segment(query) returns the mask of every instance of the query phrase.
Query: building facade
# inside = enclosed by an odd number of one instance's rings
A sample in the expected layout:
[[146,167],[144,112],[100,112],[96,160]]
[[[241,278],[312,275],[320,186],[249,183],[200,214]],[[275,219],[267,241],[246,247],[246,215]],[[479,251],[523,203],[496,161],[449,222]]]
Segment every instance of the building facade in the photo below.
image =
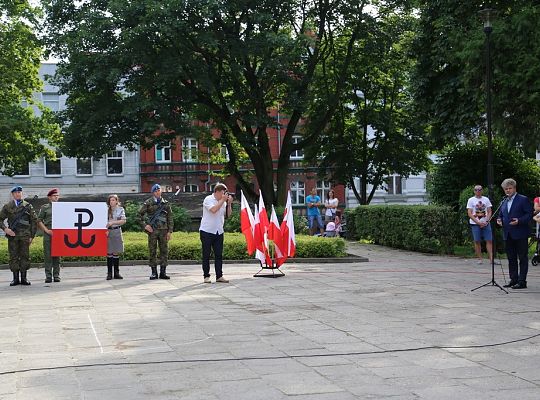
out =
[[[99,157],[87,159],[71,158],[58,153],[56,160],[47,160],[42,157],[31,163],[17,175],[11,177],[0,174],[0,197],[3,201],[9,198],[9,189],[17,184],[23,186],[26,197],[44,197],[51,187],[59,187],[63,195],[75,194],[118,193],[135,193],[140,191],[139,164],[139,151],[128,151],[120,147],[113,151]],[[57,87],[48,82],[47,76],[53,76],[56,70],[56,63],[42,63],[40,70],[40,78],[44,81],[43,92],[34,94],[34,99],[56,112],[65,109],[66,95],[60,95]],[[34,106],[34,111],[38,116],[40,111]]]

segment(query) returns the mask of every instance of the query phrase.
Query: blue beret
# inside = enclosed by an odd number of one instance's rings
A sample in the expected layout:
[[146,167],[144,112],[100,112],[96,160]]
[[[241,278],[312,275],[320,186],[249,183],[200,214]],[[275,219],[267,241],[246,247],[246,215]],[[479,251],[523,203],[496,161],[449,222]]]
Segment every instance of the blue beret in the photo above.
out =
[[18,192],[24,191],[23,190],[22,186],[15,186],[11,189],[11,193]]
[[154,193],[156,191],[161,189],[161,186],[158,184],[154,184],[151,189],[151,192]]

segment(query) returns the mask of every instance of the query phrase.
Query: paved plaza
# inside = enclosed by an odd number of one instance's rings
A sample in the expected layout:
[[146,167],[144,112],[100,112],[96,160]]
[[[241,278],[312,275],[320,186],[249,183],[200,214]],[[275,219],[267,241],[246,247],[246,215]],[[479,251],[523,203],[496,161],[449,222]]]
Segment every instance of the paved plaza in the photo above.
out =
[[[369,262],[334,264],[286,264],[283,269],[287,276],[278,279],[252,278],[257,269],[254,264],[228,264],[223,267],[230,284],[203,284],[199,265],[170,265],[171,281],[149,281],[147,266],[122,266],[123,280],[105,281],[106,267],[64,267],[61,283],[43,284],[43,269],[29,271],[32,287],[9,287],[10,271],[0,270],[0,400],[147,399],[166,400],[310,399],[323,400],[374,399],[540,399],[540,267],[530,267],[529,289],[505,293],[492,285],[472,292],[473,288],[491,280],[490,265],[479,265],[470,259],[419,254],[370,245],[352,244],[349,251],[369,258]],[[505,282],[499,265],[495,277],[502,286]]]

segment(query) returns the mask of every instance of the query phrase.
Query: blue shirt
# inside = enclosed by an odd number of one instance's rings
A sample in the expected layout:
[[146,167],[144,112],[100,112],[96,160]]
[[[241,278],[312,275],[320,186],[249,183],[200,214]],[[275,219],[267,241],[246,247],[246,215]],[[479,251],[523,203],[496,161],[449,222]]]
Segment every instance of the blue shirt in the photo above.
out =
[[[306,198],[306,203],[308,206],[310,202],[314,204],[319,203],[321,202],[321,198],[317,195],[313,196],[309,194]],[[319,208],[315,206],[311,207],[307,206],[307,215],[310,216],[316,216],[320,215],[320,213]]]

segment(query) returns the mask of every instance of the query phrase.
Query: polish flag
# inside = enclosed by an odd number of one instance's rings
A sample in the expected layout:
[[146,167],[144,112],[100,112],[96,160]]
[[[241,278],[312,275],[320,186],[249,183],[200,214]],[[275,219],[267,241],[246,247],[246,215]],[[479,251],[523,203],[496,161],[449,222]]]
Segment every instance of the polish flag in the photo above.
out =
[[278,266],[283,264],[288,257],[294,257],[296,247],[294,225],[294,221],[293,217],[291,195],[289,190],[283,220],[281,226],[282,243],[281,250],[282,250],[284,259],[280,261],[278,259]]
[[53,233],[51,243],[51,253],[52,257],[65,256],[107,256],[107,205],[103,202],[52,202],[52,229]]
[[275,256],[276,261],[279,262],[279,259],[283,258],[283,252],[281,248],[283,244],[282,239],[280,226],[277,217],[274,206],[272,204],[272,209],[271,213],[270,224],[268,234],[268,238],[274,242]]
[[268,248],[267,233],[263,231],[262,226],[260,222],[260,213],[258,209],[257,205],[255,205],[254,230],[254,241],[256,249],[255,258],[259,260],[262,265],[272,266],[272,261],[269,256],[268,252]]
[[259,190],[259,219],[261,226],[261,232],[266,235],[268,234],[269,225],[270,225],[268,217],[263,198],[261,190]]
[[241,211],[240,215],[241,225],[241,230],[245,237],[246,241],[247,252],[250,256],[255,251],[254,232],[254,228],[255,224],[253,215],[246,198],[241,191]]

